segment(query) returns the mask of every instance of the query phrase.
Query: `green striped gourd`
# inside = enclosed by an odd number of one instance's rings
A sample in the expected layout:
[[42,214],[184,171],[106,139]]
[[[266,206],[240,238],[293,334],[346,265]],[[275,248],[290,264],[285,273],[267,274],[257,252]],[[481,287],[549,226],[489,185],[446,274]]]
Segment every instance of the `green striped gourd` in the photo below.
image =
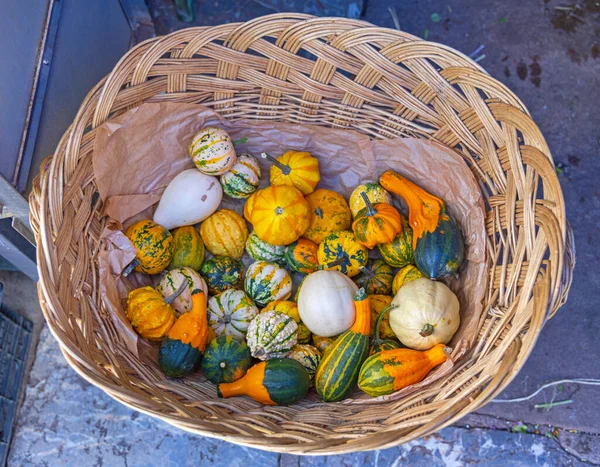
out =
[[171,233],[173,237],[174,249],[173,257],[167,269],[172,269],[184,267],[188,267],[196,271],[200,269],[204,260],[205,252],[204,244],[197,230],[192,226],[185,226],[174,229]]
[[241,290],[228,289],[219,295],[211,297],[208,303],[208,321],[209,325],[215,332],[217,336],[224,335],[228,335],[238,339],[244,339],[249,325],[253,318],[258,314],[259,310],[249,297]]
[[286,248],[285,246],[278,246],[272,245],[262,240],[253,232],[249,236],[246,242],[246,251],[250,257],[257,261],[268,261],[278,263],[282,263],[284,260],[284,255]]
[[242,279],[243,263],[230,257],[224,256],[215,256],[204,263],[201,268],[201,274],[207,284],[210,295],[218,295],[226,290],[239,288],[242,284]]
[[189,312],[192,307],[192,292],[197,289],[202,291],[208,297],[208,290],[207,285],[203,278],[195,270],[187,267],[173,269],[162,276],[157,289],[166,299],[176,292],[184,281],[187,281],[188,287],[170,304],[175,310],[177,318],[180,314]]
[[312,380],[314,378],[322,356],[320,351],[311,345],[298,344],[292,348],[291,352],[286,356],[297,361],[304,366]]
[[363,289],[359,289],[354,298],[354,302],[356,310],[356,318],[352,327],[347,331],[341,334],[326,351],[317,370],[315,377],[315,387],[318,393],[325,402],[332,402],[341,400],[347,397],[356,385],[360,368],[368,355],[370,327],[370,313],[369,298]]
[[211,341],[205,350],[202,360],[201,367],[204,374],[208,380],[215,384],[226,383],[238,380],[243,377],[252,365],[252,359],[249,348],[244,341],[235,339],[231,336],[221,335]]
[[384,244],[379,244],[378,247],[383,260],[392,267],[401,268],[406,266],[414,261],[414,253],[412,245],[413,241],[413,232],[406,218],[401,215],[401,220],[402,230],[391,242]]
[[285,300],[291,296],[292,288],[292,281],[290,276],[285,269],[273,262],[262,261],[258,261],[251,264],[247,270],[244,282],[244,288],[247,293],[254,301],[258,306],[265,306],[269,303],[276,300]]
[[229,171],[220,176],[220,180],[223,190],[228,196],[238,199],[244,199],[250,196],[259,186],[261,174],[260,168],[255,158],[248,154],[242,154],[237,157],[237,162],[233,165]]
[[464,242],[462,234],[455,223],[451,218],[444,207],[440,213],[439,220],[437,226],[433,232],[426,232],[417,241],[414,254],[416,267],[427,277],[431,279],[439,279],[454,275],[458,270],[464,259]]
[[286,356],[297,342],[297,337],[298,325],[290,316],[274,311],[268,311],[258,315],[253,319],[248,328],[246,337],[252,356],[261,360],[268,360],[272,358],[281,358]]
[[369,260],[366,266],[361,269],[361,273],[354,278],[355,283],[360,287],[364,288],[367,294],[372,295],[386,295],[390,293],[392,288],[392,282],[394,277],[393,268],[384,261],[380,259],[375,260]]

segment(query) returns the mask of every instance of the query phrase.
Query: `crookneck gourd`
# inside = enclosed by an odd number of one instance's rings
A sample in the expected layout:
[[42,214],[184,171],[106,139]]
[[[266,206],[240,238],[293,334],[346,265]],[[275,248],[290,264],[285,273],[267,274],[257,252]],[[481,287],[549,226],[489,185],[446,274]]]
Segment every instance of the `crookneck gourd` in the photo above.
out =
[[426,351],[420,351],[402,348],[387,350],[371,355],[364,363],[361,368],[358,380],[358,385],[360,389],[371,396],[376,397],[390,394],[423,380],[432,369],[446,361],[451,349],[439,343],[431,349]]
[[370,329],[370,313],[369,298],[363,289],[359,289],[354,298],[356,313],[355,322],[349,330],[341,334],[327,350],[321,361],[315,376],[315,387],[318,393],[325,402],[339,401],[347,397],[356,385],[360,368],[367,357],[368,353]]
[[464,242],[463,237],[455,222],[449,215],[444,202],[393,171],[386,171],[380,178],[381,185],[387,190],[404,198],[409,208],[409,222],[413,230],[413,244],[415,263],[418,269],[431,279],[437,279],[456,274],[464,258]]
[[288,358],[274,359],[259,363],[250,368],[244,377],[231,383],[225,383],[219,384],[217,392],[219,397],[247,396],[262,404],[269,405],[291,405],[301,400],[308,391],[310,384],[310,377],[306,369],[298,361]]
[[178,378],[182,377],[192,372],[198,367],[207,344],[208,333],[207,312],[207,298],[204,292],[197,290],[192,294],[192,309],[179,317],[162,342],[159,352],[159,366],[166,376]]

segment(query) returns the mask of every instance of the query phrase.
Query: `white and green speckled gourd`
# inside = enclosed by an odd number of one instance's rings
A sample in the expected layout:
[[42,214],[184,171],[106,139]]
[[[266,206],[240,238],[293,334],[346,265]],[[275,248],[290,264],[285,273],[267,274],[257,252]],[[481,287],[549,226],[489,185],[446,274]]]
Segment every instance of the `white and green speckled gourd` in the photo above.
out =
[[292,288],[292,281],[288,272],[282,267],[273,262],[262,261],[258,261],[251,264],[247,270],[244,282],[245,291],[256,304],[262,307],[275,300],[286,300],[291,296]]
[[208,175],[221,175],[228,171],[235,163],[237,159],[233,143],[228,133],[224,129],[213,127],[205,127],[200,132],[195,135],[189,148],[189,153],[198,170]]
[[242,154],[237,157],[237,162],[232,166],[230,170],[221,175],[220,180],[223,190],[227,195],[233,198],[240,199],[248,198],[251,194],[255,192],[260,183],[261,171],[257,161],[254,157],[248,154]]
[[228,289],[216,296],[211,297],[208,303],[208,321],[209,325],[214,331],[217,336],[226,335],[233,337],[240,340],[244,338],[250,323],[259,312],[259,310],[249,297],[241,290]]
[[276,246],[268,243],[262,240],[253,232],[249,236],[246,242],[246,251],[250,257],[257,261],[268,261],[278,263],[285,261],[284,254],[285,256],[286,246]]
[[192,308],[192,301],[191,297],[194,290],[198,289],[204,292],[205,296],[208,296],[207,284],[197,271],[187,267],[173,269],[165,274],[161,279],[157,289],[163,297],[167,298],[177,291],[184,281],[188,281],[188,287],[170,304],[175,310],[177,318],[184,313],[189,312]]
[[306,344],[298,344],[293,347],[291,352],[286,356],[297,361],[304,366],[312,380],[316,372],[322,356],[320,351],[314,346]]
[[269,311],[258,315],[253,319],[248,328],[247,333],[247,343],[253,357],[263,360],[268,360],[272,358],[281,358],[286,356],[297,343],[297,337],[298,325],[292,318],[282,313],[274,311]]

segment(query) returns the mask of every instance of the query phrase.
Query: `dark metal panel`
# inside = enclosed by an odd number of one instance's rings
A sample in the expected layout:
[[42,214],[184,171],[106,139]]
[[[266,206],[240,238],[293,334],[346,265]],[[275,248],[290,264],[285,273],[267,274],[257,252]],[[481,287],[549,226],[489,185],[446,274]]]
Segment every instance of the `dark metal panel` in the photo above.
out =
[[0,109],[0,173],[8,180],[12,182],[21,143],[24,125],[28,111],[32,87],[37,65],[38,49],[46,16],[48,0],[3,0],[0,4],[0,28],[2,40],[0,44]]
[[109,72],[128,49],[131,38],[131,30],[118,0],[62,0],[62,8],[59,28],[54,49],[54,55],[32,163],[26,191],[30,191],[32,180],[39,170],[39,165],[44,158],[52,154],[62,135],[73,120],[82,101],[91,88]]
[[54,46],[59,25],[62,4],[62,0],[51,0],[40,47],[40,57],[37,64],[38,68],[38,73],[33,85],[29,110],[24,128],[24,137],[16,165],[12,183],[20,193],[25,189],[27,182],[38,132],[53,57]]

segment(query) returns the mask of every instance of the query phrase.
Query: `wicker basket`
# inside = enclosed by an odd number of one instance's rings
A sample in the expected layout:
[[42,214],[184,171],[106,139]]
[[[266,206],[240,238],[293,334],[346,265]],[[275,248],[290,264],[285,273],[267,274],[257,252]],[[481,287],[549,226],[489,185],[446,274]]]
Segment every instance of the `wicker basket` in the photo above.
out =
[[[52,158],[47,160],[31,194],[32,220],[38,244],[39,294],[44,315],[68,362],[80,375],[122,403],[188,431],[262,449],[303,454],[341,453],[390,447],[434,432],[490,401],[513,379],[530,353],[545,321],[565,302],[572,277],[574,250],[572,234],[566,220],[563,198],[548,146],[520,99],[471,60],[451,48],[421,40],[403,32],[375,27],[365,22],[334,18],[316,18],[300,14],[277,14],[242,23],[186,29],[146,41],[128,52],[109,75],[90,91]],[[397,401],[366,405],[324,404],[313,398],[291,407],[263,407],[246,398],[217,399],[212,384],[187,385],[166,380],[157,369],[141,365],[123,346],[98,292],[95,256],[100,248],[99,237],[107,218],[102,217],[90,160],[97,126],[114,116],[146,102],[199,102],[213,108],[227,119],[267,119],[350,128],[379,139],[408,135],[434,140],[456,149],[475,173],[486,201],[490,280],[476,344],[450,375],[419,392]]]

